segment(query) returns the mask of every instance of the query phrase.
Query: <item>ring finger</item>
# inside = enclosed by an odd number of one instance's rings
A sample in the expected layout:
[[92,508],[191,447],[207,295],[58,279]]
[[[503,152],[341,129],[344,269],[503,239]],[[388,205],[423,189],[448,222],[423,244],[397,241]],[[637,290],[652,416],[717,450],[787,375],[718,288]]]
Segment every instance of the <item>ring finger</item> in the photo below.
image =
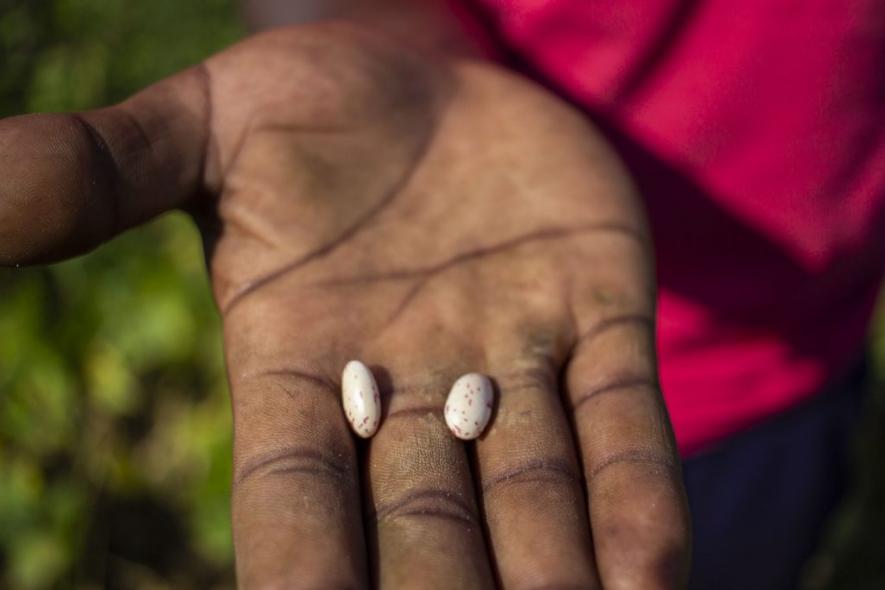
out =
[[581,477],[569,427],[557,391],[553,355],[546,354],[547,344],[542,342],[509,355],[490,355],[489,372],[496,377],[500,392],[498,409],[492,426],[476,444],[477,468],[492,551],[503,588],[534,587],[590,588],[597,586],[593,563],[593,552]]

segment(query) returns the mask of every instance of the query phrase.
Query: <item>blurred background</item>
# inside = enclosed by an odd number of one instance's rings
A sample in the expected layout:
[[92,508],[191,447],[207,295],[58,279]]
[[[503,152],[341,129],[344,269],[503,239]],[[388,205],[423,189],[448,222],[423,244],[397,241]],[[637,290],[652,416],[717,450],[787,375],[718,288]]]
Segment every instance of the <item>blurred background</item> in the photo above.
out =
[[[88,256],[47,268],[0,270],[0,588],[28,590],[50,588],[230,588],[234,586],[229,515],[231,427],[217,313],[211,300],[197,232],[183,214],[172,214],[125,235]],[[32,111],[80,110],[113,102],[151,82],[194,63],[243,35],[232,0],[203,0],[135,2],[124,0],[0,0],[0,118]],[[885,393],[885,306],[881,306],[871,344],[873,375],[865,424],[856,441],[856,474],[850,494],[806,576],[807,589],[885,589]]]

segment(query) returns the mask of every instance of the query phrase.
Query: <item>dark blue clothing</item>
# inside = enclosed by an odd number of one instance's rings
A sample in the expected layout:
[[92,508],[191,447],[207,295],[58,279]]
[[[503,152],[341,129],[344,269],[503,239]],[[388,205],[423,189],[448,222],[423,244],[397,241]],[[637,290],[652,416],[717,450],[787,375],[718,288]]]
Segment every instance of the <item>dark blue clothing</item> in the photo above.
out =
[[861,367],[840,383],[806,403],[730,440],[716,449],[689,459],[684,464],[684,476],[693,518],[694,550],[691,590],[789,590],[796,586],[802,567],[815,550],[830,516],[843,494],[850,466],[849,449],[858,418],[865,371]]

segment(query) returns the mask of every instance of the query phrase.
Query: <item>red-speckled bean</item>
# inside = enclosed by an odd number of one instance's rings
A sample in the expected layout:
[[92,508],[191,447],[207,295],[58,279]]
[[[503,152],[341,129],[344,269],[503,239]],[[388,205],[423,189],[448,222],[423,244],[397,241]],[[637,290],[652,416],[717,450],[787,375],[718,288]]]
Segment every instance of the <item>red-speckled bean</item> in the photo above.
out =
[[447,425],[458,438],[465,440],[475,439],[483,432],[491,416],[494,393],[491,381],[486,376],[476,373],[469,373],[459,378],[453,386],[447,399],[444,412]]

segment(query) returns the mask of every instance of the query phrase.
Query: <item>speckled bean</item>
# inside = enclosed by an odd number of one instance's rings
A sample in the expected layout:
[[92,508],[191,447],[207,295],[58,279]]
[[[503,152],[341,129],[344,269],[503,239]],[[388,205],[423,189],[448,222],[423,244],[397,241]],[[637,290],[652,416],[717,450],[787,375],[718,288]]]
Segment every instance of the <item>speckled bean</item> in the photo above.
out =
[[454,384],[447,399],[444,412],[446,423],[454,435],[463,440],[471,440],[477,438],[486,427],[491,416],[494,394],[492,384],[489,378],[481,374],[475,373],[470,373],[460,377]]
[[380,423],[381,413],[380,400],[377,385],[371,372],[363,363],[354,360],[347,363],[342,373],[342,403],[345,414],[352,428],[357,435],[363,438],[368,438],[374,435]]

